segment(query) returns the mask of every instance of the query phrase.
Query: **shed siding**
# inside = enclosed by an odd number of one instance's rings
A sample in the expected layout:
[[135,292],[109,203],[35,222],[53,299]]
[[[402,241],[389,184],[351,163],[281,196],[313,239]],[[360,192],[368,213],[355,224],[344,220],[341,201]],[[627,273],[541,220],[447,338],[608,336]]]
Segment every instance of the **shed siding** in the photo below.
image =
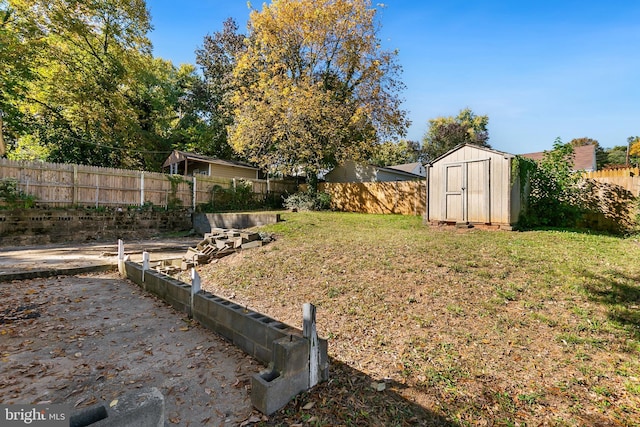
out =
[[[470,146],[463,146],[433,163],[429,171],[429,220],[438,221],[450,221],[455,210],[466,209],[468,221],[508,225],[515,224],[520,207],[518,203],[515,207],[514,202],[519,202],[519,189],[517,190],[518,198],[514,198],[511,183],[511,158],[501,153],[488,151]],[[461,185],[454,182],[448,182],[445,188],[445,180],[447,176],[446,170],[453,171],[457,168],[450,167],[456,164],[467,165],[455,173],[466,174],[466,200],[456,200],[455,196],[446,197],[454,189],[446,187]],[[456,175],[450,175],[447,179],[457,181],[464,179]],[[459,213],[457,219],[462,219]]]

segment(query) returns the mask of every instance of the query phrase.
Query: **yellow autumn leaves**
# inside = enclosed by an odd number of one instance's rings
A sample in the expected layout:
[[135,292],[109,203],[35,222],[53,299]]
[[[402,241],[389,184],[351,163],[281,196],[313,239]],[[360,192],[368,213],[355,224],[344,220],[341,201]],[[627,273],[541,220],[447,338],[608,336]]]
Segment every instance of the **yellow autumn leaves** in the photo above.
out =
[[234,74],[234,91],[231,98],[234,109],[234,123],[229,129],[229,142],[235,150],[267,169],[290,172],[302,169],[314,174],[345,159],[363,157],[375,146],[382,133],[403,133],[407,124],[404,111],[400,110],[397,92],[403,87],[396,78],[399,68],[395,64],[395,54],[380,50],[375,19],[376,11],[368,0],[276,0],[259,11],[253,11],[250,16],[247,49],[238,57]]

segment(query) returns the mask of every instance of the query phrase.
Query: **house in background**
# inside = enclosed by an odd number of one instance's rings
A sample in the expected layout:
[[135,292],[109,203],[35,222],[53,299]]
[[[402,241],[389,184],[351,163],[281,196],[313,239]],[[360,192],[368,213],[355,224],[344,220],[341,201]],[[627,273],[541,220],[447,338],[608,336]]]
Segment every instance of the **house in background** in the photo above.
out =
[[[591,172],[597,170],[595,145],[585,145],[583,146],[574,147],[574,158],[573,171],[582,171]],[[543,159],[544,155],[544,152],[536,152],[532,153],[521,154],[522,157],[531,159],[537,162]]]
[[176,150],[175,149],[163,164],[163,170],[169,167],[169,173],[173,175],[176,174],[187,176],[198,175],[212,176],[231,179],[237,178],[260,179],[260,174],[258,168],[242,162],[227,160]]
[[516,156],[476,145],[464,144],[456,147],[431,162],[427,167],[427,210],[426,221],[433,223],[448,223],[460,225],[483,224],[498,226],[505,229],[510,229],[517,224],[523,203],[519,177],[512,174],[512,165]]
[[389,169],[394,169],[414,174],[424,178],[426,177],[426,170],[424,165],[420,162],[412,162],[414,163],[400,164],[401,165],[388,166]]
[[424,179],[425,175],[419,175],[413,171],[419,171],[418,165],[424,169],[419,163],[406,165],[401,165],[386,167],[382,167],[350,161],[348,161],[338,166],[326,174],[324,178],[326,182],[340,183],[357,182],[374,182],[407,181]]

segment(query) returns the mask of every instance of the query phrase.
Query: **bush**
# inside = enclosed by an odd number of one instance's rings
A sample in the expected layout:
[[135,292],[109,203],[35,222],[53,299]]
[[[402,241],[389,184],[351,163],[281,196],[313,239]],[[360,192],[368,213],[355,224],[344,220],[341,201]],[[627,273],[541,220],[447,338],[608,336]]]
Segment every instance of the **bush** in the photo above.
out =
[[288,209],[307,210],[311,211],[330,210],[331,198],[329,194],[325,192],[316,192],[314,193],[306,191],[308,192],[301,192],[295,193],[287,197],[284,201],[284,207]]
[[522,227],[529,228],[541,226],[578,228],[585,228],[622,234],[631,231],[634,226],[633,210],[636,201],[632,193],[619,186],[582,178],[580,173],[573,171],[573,147],[569,144],[562,144],[560,140],[556,139],[553,150],[544,154],[544,158],[528,173],[530,189],[525,211],[519,222]]
[[35,196],[26,194],[22,190],[18,189],[18,183],[16,179],[11,178],[8,178],[0,180],[0,200],[4,201],[6,207],[10,209],[23,208],[27,209],[35,206],[36,199]]

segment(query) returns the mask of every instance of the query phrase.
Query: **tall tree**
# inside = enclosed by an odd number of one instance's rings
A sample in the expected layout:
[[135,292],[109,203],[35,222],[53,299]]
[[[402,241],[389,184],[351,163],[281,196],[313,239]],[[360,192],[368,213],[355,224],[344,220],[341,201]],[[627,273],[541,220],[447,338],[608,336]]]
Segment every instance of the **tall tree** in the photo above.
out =
[[398,95],[403,86],[398,79],[400,68],[396,63],[396,53],[380,49],[376,11],[369,0],[274,0],[261,11],[251,11],[246,51],[240,54],[234,72],[233,94],[234,122],[230,128],[229,140],[235,150],[268,170],[287,172],[305,170],[312,190],[316,189],[318,173],[346,159],[364,159],[381,140],[405,133],[408,123]]
[[233,71],[236,65],[236,60],[240,53],[245,50],[244,40],[245,36],[238,32],[239,28],[235,20],[229,18],[223,22],[223,29],[211,35],[205,36],[202,48],[196,50],[196,62],[200,67],[203,78],[194,92],[191,101],[194,108],[205,129],[206,139],[195,141],[186,148],[205,154],[217,156],[223,158],[233,158],[235,153],[228,143],[227,129],[232,123],[233,110],[229,99],[233,86]]
[[50,146],[49,160],[95,164],[107,166],[141,166],[141,158],[127,154],[140,147],[140,139],[131,135],[140,135],[137,110],[130,102],[130,92],[138,83],[138,78],[150,59],[150,43],[146,35],[150,28],[149,17],[144,0],[102,0],[89,2],[77,0],[9,0],[18,20],[38,30],[38,39],[46,48],[41,49],[40,61],[32,71],[38,76],[37,84],[30,82],[19,101],[19,109],[23,114],[22,123],[29,129],[25,134],[36,139],[40,145]]
[[632,136],[627,138],[628,146],[627,165],[635,163],[637,167],[640,163],[640,136]]
[[607,160],[606,165],[611,166],[622,166],[626,164],[626,160],[628,147],[626,146],[613,146],[615,147],[605,149],[605,152],[607,156]]
[[469,143],[486,147],[490,147],[488,141],[489,137],[487,127],[489,118],[485,115],[479,117],[468,108],[464,108],[456,117],[439,117],[429,120],[429,127],[423,139],[423,149],[424,155],[427,160],[432,160],[461,144]]
[[16,132],[22,129],[20,125],[22,117],[18,104],[20,99],[24,98],[29,83],[37,79],[36,70],[40,62],[40,58],[43,51],[42,32],[33,22],[18,14],[13,6],[5,0],[0,0],[0,158],[6,154],[7,147],[16,137]]
[[382,167],[416,162],[420,160],[421,150],[420,144],[418,142],[403,139],[397,142],[393,141],[386,141],[378,146],[369,161],[372,164]]
[[597,169],[602,169],[607,163],[607,155],[604,149],[600,145],[598,141],[594,139],[586,137],[579,138],[574,138],[569,142],[574,148],[577,147],[589,145],[595,145],[596,165]]

